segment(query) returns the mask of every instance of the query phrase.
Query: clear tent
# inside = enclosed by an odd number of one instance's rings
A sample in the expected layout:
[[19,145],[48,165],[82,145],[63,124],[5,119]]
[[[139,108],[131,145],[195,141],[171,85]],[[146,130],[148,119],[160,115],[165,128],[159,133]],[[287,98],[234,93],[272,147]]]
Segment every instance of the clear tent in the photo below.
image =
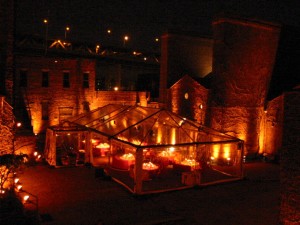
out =
[[216,131],[164,109],[138,106],[131,106],[110,104],[105,106],[69,119],[68,122],[79,127],[84,127],[89,131],[81,135],[82,142],[78,148],[86,152],[85,162],[89,162],[96,167],[102,167],[111,177],[134,193],[139,194],[158,192],[177,189],[189,188],[196,185],[200,186],[241,179],[243,175],[243,141],[234,137]]

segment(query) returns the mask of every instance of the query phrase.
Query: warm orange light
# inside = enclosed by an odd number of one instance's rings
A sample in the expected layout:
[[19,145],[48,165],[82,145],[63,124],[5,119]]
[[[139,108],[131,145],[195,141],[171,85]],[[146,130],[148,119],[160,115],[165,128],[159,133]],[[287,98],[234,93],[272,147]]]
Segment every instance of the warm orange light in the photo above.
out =
[[108,34],[111,34],[111,30],[109,28],[107,31]]
[[194,159],[184,159],[184,160],[180,162],[180,164],[190,166],[193,168],[191,169],[198,169],[200,166],[199,162],[198,162]]
[[225,158],[229,158],[230,156],[230,145],[229,144],[225,144],[223,148],[224,153],[223,154],[224,159]]
[[118,87],[114,87],[114,91],[118,91]]
[[17,127],[21,127],[22,125],[22,123],[21,122],[17,122]]
[[157,129],[157,143],[161,143],[162,139],[162,129],[163,128],[159,127]]
[[47,21],[49,20],[45,19],[42,21],[46,24],[49,22]]
[[158,42],[159,40],[159,38],[155,38],[155,41]]
[[105,149],[110,148],[110,145],[107,143],[100,143],[100,144],[95,147],[98,148],[107,148]]
[[22,189],[22,185],[18,185],[17,188],[18,192],[19,191]]
[[149,163],[143,163],[143,170],[155,170],[159,168],[159,167],[151,162],[147,162]]
[[92,144],[96,143],[97,141],[98,140],[92,139],[91,140]]
[[127,141],[129,140],[127,138],[122,136],[118,136],[119,141],[120,140]]
[[213,148],[213,153],[212,154],[214,158],[218,158],[219,157],[220,149],[220,145],[214,145]]
[[126,34],[124,37],[124,41],[128,41],[129,39],[129,38]]
[[124,160],[135,160],[135,158],[133,154],[131,153],[126,153],[128,154],[123,154],[120,158]]
[[14,181],[15,185],[16,184],[19,182],[19,178],[15,178]]
[[175,128],[171,128],[171,143],[172,145],[176,144],[176,129]]
[[29,195],[25,195],[23,198],[24,202],[27,202],[29,198]]
[[140,145],[142,143],[138,140],[135,139],[131,142],[136,145]]
[[70,29],[71,28],[67,26],[66,29],[66,31],[69,31]]

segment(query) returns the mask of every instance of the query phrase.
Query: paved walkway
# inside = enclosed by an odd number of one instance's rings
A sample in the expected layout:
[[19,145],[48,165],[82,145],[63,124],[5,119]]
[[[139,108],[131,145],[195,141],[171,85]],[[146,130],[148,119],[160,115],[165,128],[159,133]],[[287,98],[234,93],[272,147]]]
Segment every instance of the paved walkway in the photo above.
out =
[[245,167],[246,180],[202,188],[185,190],[140,197],[136,197],[131,194],[123,187],[113,181],[96,178],[94,168],[81,167],[73,168],[62,168],[56,169],[43,165],[39,165],[26,168],[24,172],[20,177],[24,190],[28,191],[38,196],[39,212],[43,220],[42,224],[57,225],[128,225],[152,225],[156,224],[205,225],[276,225],[279,211],[279,166],[275,164],[263,163],[248,163]]

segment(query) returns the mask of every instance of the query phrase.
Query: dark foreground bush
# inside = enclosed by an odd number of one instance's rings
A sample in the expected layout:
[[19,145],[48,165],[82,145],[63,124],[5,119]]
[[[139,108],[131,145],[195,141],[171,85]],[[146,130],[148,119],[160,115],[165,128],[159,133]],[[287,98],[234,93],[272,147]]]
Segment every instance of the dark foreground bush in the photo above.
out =
[[28,215],[28,213],[26,212],[22,203],[15,193],[11,192],[8,192],[7,194],[0,196],[0,224],[3,225],[34,225],[39,224],[38,219]]

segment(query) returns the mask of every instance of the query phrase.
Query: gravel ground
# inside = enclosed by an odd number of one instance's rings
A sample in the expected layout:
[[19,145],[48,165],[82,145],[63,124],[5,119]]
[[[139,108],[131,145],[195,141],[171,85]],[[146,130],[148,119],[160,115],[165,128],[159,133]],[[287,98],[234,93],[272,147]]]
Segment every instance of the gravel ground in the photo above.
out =
[[45,165],[39,165],[28,167],[20,177],[24,190],[38,196],[39,213],[43,224],[56,225],[155,225],[168,225],[172,224],[191,225],[278,225],[279,205],[279,165],[270,163],[256,162],[245,164],[245,180],[202,188],[196,188],[145,196],[134,196],[123,187],[113,181],[96,178],[94,168],[80,167],[55,169]]

